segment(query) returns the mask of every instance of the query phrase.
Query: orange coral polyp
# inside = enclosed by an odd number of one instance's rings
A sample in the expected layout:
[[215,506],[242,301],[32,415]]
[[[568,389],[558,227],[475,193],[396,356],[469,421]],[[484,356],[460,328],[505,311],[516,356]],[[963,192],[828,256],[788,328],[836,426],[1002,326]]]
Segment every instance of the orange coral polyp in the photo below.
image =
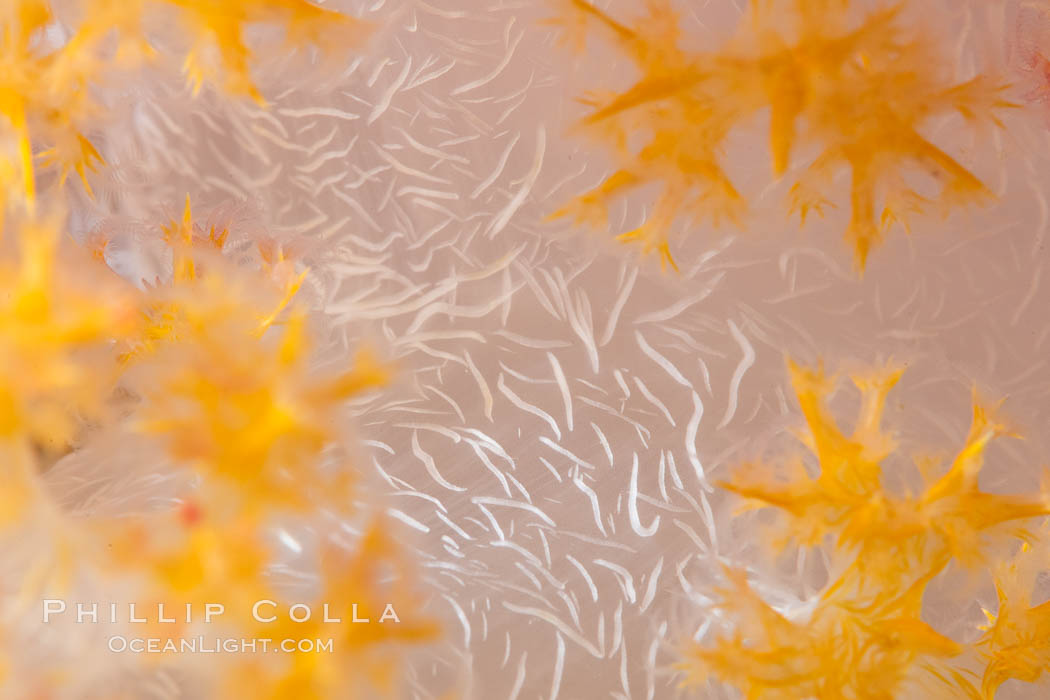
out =
[[11,153],[0,152],[0,184],[4,184],[3,206],[20,205],[32,213],[37,195],[34,149],[43,167],[57,167],[60,185],[75,171],[91,195],[87,174],[105,161],[84,133],[83,125],[103,111],[93,100],[92,88],[104,82],[110,74],[132,62],[158,58],[148,41],[149,25],[156,12],[167,5],[184,24],[191,48],[181,64],[195,95],[207,81],[217,83],[230,93],[264,101],[251,76],[252,54],[243,38],[244,29],[250,24],[271,23],[285,27],[287,42],[296,46],[316,45],[328,52],[361,43],[369,31],[365,22],[302,0],[75,0],[72,5],[75,22],[69,39],[57,46],[46,37],[46,30],[70,19],[56,16],[49,4],[41,0],[9,0],[0,11],[0,114],[17,143]]
[[[924,37],[903,28],[897,8],[873,11],[855,24],[847,2],[755,2],[732,42],[714,52],[700,53],[680,48],[678,18],[667,0],[646,3],[647,14],[628,27],[584,0],[564,0],[565,26],[598,25],[615,47],[636,65],[640,77],[635,84],[598,103],[582,124],[609,143],[617,161],[617,174],[557,212],[557,216],[603,208],[628,187],[657,182],[663,189],[652,216],[639,230],[623,240],[642,240],[645,251],[663,250],[673,230],[689,221],[739,222],[746,203],[725,172],[722,152],[730,131],[766,109],[770,114],[769,141],[772,174],[780,176],[792,170],[800,144],[813,144],[820,154],[793,179],[788,205],[804,219],[832,204],[826,193],[837,171],[850,171],[850,221],[846,235],[861,271],[871,250],[880,244],[888,228],[898,222],[907,228],[910,216],[926,211],[935,201],[948,208],[989,198],[991,194],[976,176],[920,133],[931,117],[957,112],[971,122],[1000,123],[995,112],[1012,105],[1002,98],[1003,85],[983,76],[955,85],[943,75],[936,51]],[[934,199],[919,194],[903,176],[911,170],[925,170],[944,183]],[[639,134],[647,141],[640,150],[627,146]]]
[[[998,406],[989,407],[975,399],[970,433],[945,474],[927,482],[920,495],[890,493],[884,483],[883,462],[897,450],[897,443],[881,426],[886,399],[902,374],[893,367],[853,377],[862,399],[852,434],[845,433],[834,420],[826,403],[837,382],[819,367],[812,369],[789,363],[791,378],[808,429],[799,437],[816,459],[820,474],[811,477],[801,461],[789,462],[786,474],[759,461],[746,465],[720,485],[746,499],[748,508],[775,507],[782,515],[788,534],[783,543],[819,547],[832,538],[831,580],[804,621],[788,621],[752,590],[743,571],[726,573],[733,586],[716,605],[729,613],[737,631],[689,649],[681,668],[691,683],[712,675],[739,688],[746,697],[876,699],[896,698],[907,683],[940,683],[973,697],[994,698],[995,689],[1008,678],[1036,681],[1050,665],[1050,645],[1037,637],[1050,629],[1050,604],[1029,608],[1026,592],[1008,594],[999,586],[1000,609],[977,647],[987,662],[982,692],[978,692],[959,669],[945,662],[963,653],[964,646],[936,631],[921,619],[922,597],[931,580],[953,561],[974,568],[989,563],[986,553],[993,538],[1017,535],[1024,522],[1050,514],[1050,502],[1045,495],[1001,495],[982,492],[977,484],[987,446],[996,438],[1013,434],[996,414]],[[1002,531],[1007,524],[1016,524],[1011,532]]]
[[854,379],[862,395],[861,411],[852,436],[842,432],[828,413],[825,402],[834,384],[820,371],[790,365],[792,380],[809,429],[804,439],[820,466],[820,474],[814,479],[797,467],[787,484],[769,483],[770,470],[752,465],[722,485],[757,504],[772,505],[787,512],[797,536],[809,545],[817,542],[822,533],[837,533],[840,546],[859,548],[860,556],[922,556],[928,560],[911,562],[920,567],[949,555],[973,561],[979,554],[983,534],[1007,522],[1046,515],[1050,510],[1043,497],[995,495],[979,491],[977,481],[986,445],[997,437],[1013,434],[986,408],[975,401],[973,423],[968,438],[946,474],[930,484],[920,496],[900,496],[887,491],[882,482],[882,462],[894,447],[894,442],[879,426],[887,395],[902,374],[898,369]]
[[[204,473],[234,483],[249,500],[297,502],[302,490],[294,487],[297,480],[308,477],[323,446],[333,441],[334,413],[346,398],[384,383],[387,374],[365,353],[360,366],[331,377],[316,378],[309,373],[309,342],[302,317],[293,315],[273,342],[258,342],[254,324],[231,324],[218,317],[207,324],[184,329],[179,339],[163,352],[151,374],[142,412],[141,429],[162,438],[174,458],[185,461]],[[240,353],[225,353],[227,347],[243,347]]]
[[63,447],[73,437],[80,419],[99,416],[118,375],[112,340],[132,337],[138,330],[135,311],[139,297],[95,268],[89,276],[77,269],[80,261],[60,250],[59,229],[55,221],[26,222],[13,230],[19,238],[0,253],[0,386],[4,387],[0,401],[0,426],[6,439],[29,439]]

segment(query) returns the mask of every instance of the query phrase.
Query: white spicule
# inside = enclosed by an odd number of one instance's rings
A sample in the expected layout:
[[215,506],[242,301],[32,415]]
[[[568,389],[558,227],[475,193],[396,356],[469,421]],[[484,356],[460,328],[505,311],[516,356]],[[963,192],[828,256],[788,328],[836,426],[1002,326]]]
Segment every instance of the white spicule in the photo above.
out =
[[[461,0],[375,4],[364,13],[384,23],[377,40],[346,67],[304,79],[302,65],[272,66],[261,72],[268,108],[204,95],[197,103],[159,81],[128,113],[131,127],[107,142],[109,159],[125,172],[99,199],[114,212],[135,216],[137,201],[253,200],[272,228],[308,241],[312,290],[332,338],[348,349],[365,340],[381,345],[400,370],[395,385],[351,406],[364,448],[359,459],[419,556],[433,611],[446,621],[447,638],[412,663],[409,696],[435,698],[451,687],[472,698],[666,698],[676,696],[675,645],[724,627],[708,610],[723,565],[752,567],[764,595],[785,608],[804,605],[820,575],[814,557],[786,570],[764,565],[762,531],[716,484],[736,462],[795,445],[786,433],[801,422],[784,370],[784,357],[856,366],[893,358],[910,366],[888,414],[906,449],[957,449],[968,425],[972,381],[992,396],[1009,395],[1008,409],[1031,439],[992,452],[991,487],[1034,480],[1048,412],[1046,230],[1044,125],[1014,122],[993,153],[977,152],[955,121],[937,131],[1001,196],[994,206],[924,223],[913,236],[895,235],[874,254],[862,281],[852,273],[839,212],[801,232],[783,217],[778,186],[756,190],[747,234],[695,228],[675,240],[681,274],[665,274],[605,233],[571,233],[566,223],[544,223],[545,216],[609,172],[602,147],[567,133],[579,89],[630,78],[626,67],[597,54],[577,63],[557,46],[535,3],[493,3],[471,9]],[[610,228],[617,233],[638,225],[646,203],[639,198],[611,211]],[[767,183],[768,161],[753,148],[734,168]],[[952,16],[972,33],[981,30],[961,4]],[[764,145],[761,123],[745,137]],[[697,690],[703,697],[723,697],[714,686]]]

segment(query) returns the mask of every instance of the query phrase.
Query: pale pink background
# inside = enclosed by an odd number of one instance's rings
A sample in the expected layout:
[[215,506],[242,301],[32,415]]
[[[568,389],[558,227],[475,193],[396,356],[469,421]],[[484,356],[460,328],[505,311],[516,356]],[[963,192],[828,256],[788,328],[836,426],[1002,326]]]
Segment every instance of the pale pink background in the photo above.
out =
[[[78,211],[85,231],[102,215],[148,216],[144,202],[170,201],[174,210],[188,191],[203,206],[249,197],[263,225],[310,239],[311,291],[335,344],[375,341],[402,369],[396,386],[352,406],[363,447],[359,464],[419,555],[434,612],[447,621],[447,642],[414,657],[406,697],[431,698],[453,688],[468,698],[675,698],[674,644],[722,624],[704,610],[721,563],[756,566],[764,595],[787,610],[802,606],[821,576],[813,558],[793,572],[760,564],[759,528],[713,485],[734,462],[793,445],[785,431],[799,423],[784,369],[784,355],[851,367],[893,357],[909,366],[887,414],[907,450],[952,452],[968,428],[972,383],[992,397],[1008,396],[1007,410],[1028,438],[992,447],[982,484],[987,490],[1034,489],[1046,450],[1050,283],[1046,276],[1048,138],[1042,109],[1008,116],[1008,131],[977,142],[958,118],[931,125],[927,134],[976,172],[1000,197],[994,206],[921,222],[910,238],[899,232],[873,254],[862,282],[853,275],[840,212],[801,231],[783,216],[784,183],[771,183],[762,122],[735,133],[726,161],[754,205],[746,232],[691,229],[673,241],[682,273],[666,275],[604,232],[580,233],[542,218],[606,174],[609,163],[601,146],[567,135],[582,89],[628,84],[630,67],[600,47],[578,61],[554,45],[541,3],[473,0],[379,0],[345,7],[384,24],[373,44],[342,66],[311,69],[296,61],[263,66],[261,83],[272,104],[267,111],[207,94],[190,103],[181,88],[158,79],[130,97],[102,145],[119,178],[105,186],[99,209]],[[963,81],[981,66],[1010,73],[1002,38],[1012,34],[1017,3],[925,0],[912,17],[940,33]],[[992,605],[995,594],[984,588],[953,597],[949,581],[929,603],[928,621],[953,635],[981,620],[979,604]],[[727,34],[745,1],[693,2],[684,20],[698,43],[711,45]],[[639,224],[647,202],[641,196],[612,210],[615,233]],[[999,697],[1038,697],[1030,688],[1006,685]],[[60,464],[52,476],[59,492],[72,482]],[[854,398],[843,391],[836,404],[847,421]],[[616,0],[609,11],[630,16],[634,3]],[[702,698],[732,697],[713,686],[697,690]],[[128,493],[149,492],[130,479]]]

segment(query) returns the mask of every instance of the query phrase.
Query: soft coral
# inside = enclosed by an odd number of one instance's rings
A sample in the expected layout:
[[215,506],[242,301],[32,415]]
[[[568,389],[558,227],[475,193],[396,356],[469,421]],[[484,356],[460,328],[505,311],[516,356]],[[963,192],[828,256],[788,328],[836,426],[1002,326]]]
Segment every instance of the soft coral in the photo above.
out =
[[[1010,432],[993,410],[975,401],[972,425],[967,438],[944,475],[928,480],[920,494],[897,494],[886,486],[886,463],[898,449],[895,438],[881,427],[886,399],[902,373],[891,367],[853,377],[862,398],[853,431],[844,432],[833,418],[827,401],[837,382],[820,368],[804,368],[790,363],[792,381],[807,427],[799,436],[814,456],[820,472],[813,477],[802,459],[792,460],[787,474],[760,462],[747,465],[721,484],[756,508],[774,508],[782,513],[788,538],[803,546],[819,547],[833,541],[828,583],[803,620],[790,620],[767,603],[748,585],[744,572],[728,572],[732,585],[717,604],[736,631],[690,649],[682,666],[693,682],[712,675],[741,689],[747,697],[885,699],[897,697],[905,683],[943,681],[958,691],[980,697],[963,674],[944,660],[961,654],[963,647],[922,621],[922,598],[930,582],[954,560],[977,569],[993,560],[991,544],[993,534],[1031,536],[1022,523],[1050,513],[1050,503],[1044,495],[998,495],[979,490],[978,479],[988,443]],[[1027,609],[1027,597],[1001,593],[1000,615],[982,643],[988,664],[985,683],[986,698],[1006,678],[1036,679],[1046,667],[1046,648],[1035,633],[1048,625],[1045,607]]]
[[[847,1],[756,1],[734,39],[715,52],[690,51],[679,46],[680,27],[669,0],[648,0],[647,15],[628,26],[582,0],[565,0],[568,15],[591,20],[603,29],[615,46],[636,65],[640,77],[634,85],[603,100],[583,122],[613,144],[618,170],[601,185],[554,214],[602,221],[609,201],[635,187],[657,182],[662,189],[649,220],[621,238],[641,240],[647,249],[657,249],[670,261],[667,238],[679,217],[739,220],[746,203],[726,172],[723,153],[729,133],[763,110],[769,110],[772,171],[778,176],[787,172],[802,144],[816,145],[820,152],[791,186],[790,209],[803,217],[832,203],[825,194],[833,175],[844,168],[851,173],[849,238],[860,270],[888,227],[929,206],[932,199],[919,193],[904,177],[909,170],[925,171],[941,184],[936,198],[948,206],[986,198],[990,193],[972,173],[921,133],[930,118],[957,111],[970,121],[996,120],[995,111],[1009,105],[1002,97],[1000,84],[981,76],[960,84],[950,81],[934,48],[916,32],[903,30],[899,9],[873,11],[855,22]],[[567,17],[561,22],[578,29]]]

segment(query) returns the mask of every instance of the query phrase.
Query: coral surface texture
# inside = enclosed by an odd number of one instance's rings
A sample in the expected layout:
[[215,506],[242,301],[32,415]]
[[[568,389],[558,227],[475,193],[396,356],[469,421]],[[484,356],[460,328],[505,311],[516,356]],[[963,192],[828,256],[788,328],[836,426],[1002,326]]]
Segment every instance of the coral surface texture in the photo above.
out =
[[1050,3],[1043,0],[0,0],[0,700],[736,700],[1033,700],[1050,697]]

